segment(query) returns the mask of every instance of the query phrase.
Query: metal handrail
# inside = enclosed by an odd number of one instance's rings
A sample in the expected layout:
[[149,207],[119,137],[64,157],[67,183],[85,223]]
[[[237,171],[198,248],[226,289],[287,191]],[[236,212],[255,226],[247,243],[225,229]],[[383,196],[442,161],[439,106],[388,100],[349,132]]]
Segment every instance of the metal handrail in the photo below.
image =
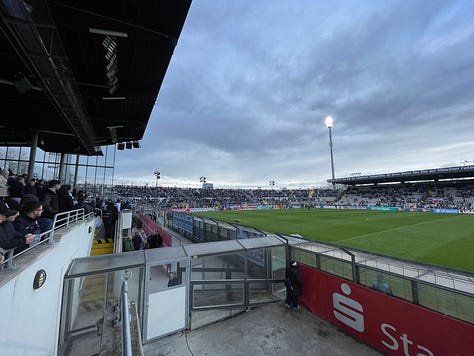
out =
[[126,280],[122,283],[121,298],[121,308],[120,306],[122,325],[122,355],[127,356],[132,356],[131,334],[130,325],[130,314],[128,300],[128,285]]
[[63,227],[69,227],[73,223],[74,223],[88,219],[92,216],[94,216],[94,213],[85,214],[83,208],[79,209],[58,213],[54,216],[52,228],[39,234],[39,238],[45,237],[44,239],[35,245],[28,248],[14,255],[15,248],[10,249],[6,250],[4,262],[0,266],[0,270],[9,270],[14,268],[14,259],[37,248],[42,245],[53,245],[54,231]]

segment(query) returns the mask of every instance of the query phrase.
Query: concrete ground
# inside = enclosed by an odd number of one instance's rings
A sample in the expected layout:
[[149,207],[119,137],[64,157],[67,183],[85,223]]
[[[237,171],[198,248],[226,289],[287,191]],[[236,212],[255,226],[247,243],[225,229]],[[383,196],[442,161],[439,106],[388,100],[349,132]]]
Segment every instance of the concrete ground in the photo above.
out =
[[303,307],[297,311],[292,311],[284,307],[280,301],[256,307],[239,315],[190,331],[181,332],[165,337],[144,345],[144,356],[163,356],[167,355],[180,356],[194,356],[203,355],[207,356],[274,355],[345,355],[360,355],[369,356],[382,354],[341,331],[336,327],[311,313]]

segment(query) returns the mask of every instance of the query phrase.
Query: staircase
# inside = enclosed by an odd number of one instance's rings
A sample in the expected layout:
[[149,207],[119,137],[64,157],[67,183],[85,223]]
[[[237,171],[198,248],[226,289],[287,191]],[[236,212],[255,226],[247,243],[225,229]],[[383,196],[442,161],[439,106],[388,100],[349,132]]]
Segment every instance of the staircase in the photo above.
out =
[[113,239],[107,238],[109,239],[106,238],[102,239],[94,239],[90,255],[97,255],[112,254],[113,252],[114,246]]

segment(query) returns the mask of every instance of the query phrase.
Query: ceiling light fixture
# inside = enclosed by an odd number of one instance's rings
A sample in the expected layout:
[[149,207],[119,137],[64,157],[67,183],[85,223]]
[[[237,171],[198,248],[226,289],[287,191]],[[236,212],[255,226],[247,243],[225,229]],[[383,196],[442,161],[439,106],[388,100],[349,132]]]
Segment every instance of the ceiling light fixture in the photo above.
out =
[[109,30],[94,28],[89,28],[89,32],[92,33],[104,35],[126,38],[128,37],[128,34],[124,32],[121,32]]

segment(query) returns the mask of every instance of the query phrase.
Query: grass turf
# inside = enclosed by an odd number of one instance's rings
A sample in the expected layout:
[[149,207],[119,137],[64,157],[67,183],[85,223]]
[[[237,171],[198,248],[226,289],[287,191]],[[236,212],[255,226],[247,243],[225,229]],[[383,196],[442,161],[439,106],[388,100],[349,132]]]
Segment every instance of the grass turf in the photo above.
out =
[[462,270],[474,272],[474,215],[461,215],[426,213],[353,210],[312,209],[291,209],[287,210],[219,211],[195,214],[218,220],[233,222],[235,218],[240,220],[239,224],[254,227],[267,232],[290,234],[299,234],[305,238],[317,241],[334,243],[363,250],[410,260]]

